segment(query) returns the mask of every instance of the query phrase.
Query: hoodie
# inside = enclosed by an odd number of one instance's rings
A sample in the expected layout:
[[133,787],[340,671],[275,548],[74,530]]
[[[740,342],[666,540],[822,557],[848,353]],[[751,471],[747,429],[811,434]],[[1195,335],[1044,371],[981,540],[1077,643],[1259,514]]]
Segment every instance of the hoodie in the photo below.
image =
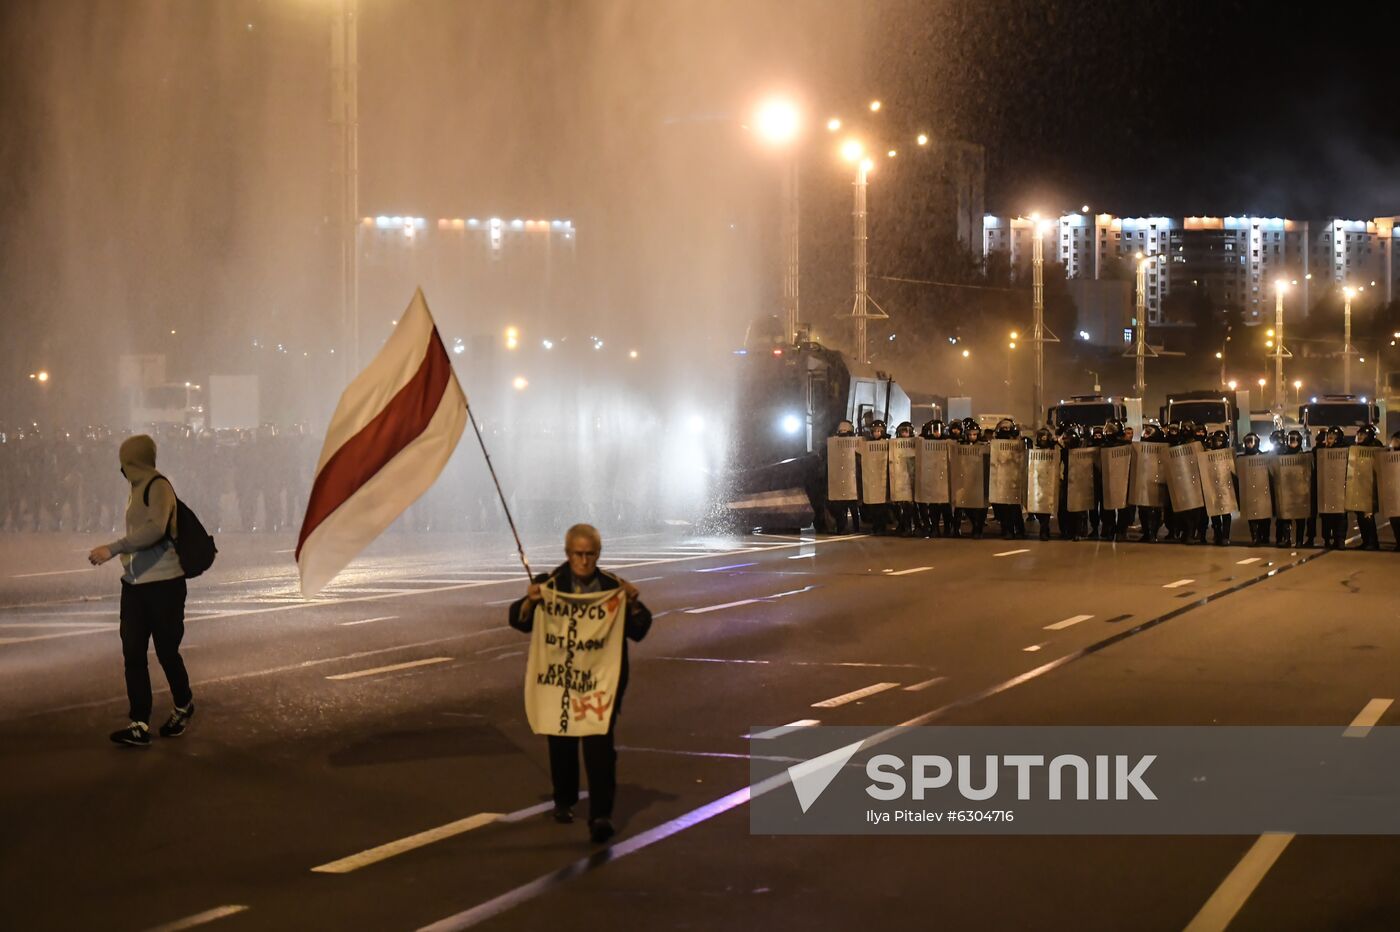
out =
[[131,485],[126,512],[126,535],[108,546],[112,553],[120,555],[125,570],[122,579],[127,584],[140,584],[180,578],[184,575],[174,548],[176,497],[170,481],[154,482],[157,478],[165,478],[155,469],[156,449],[153,439],[146,435],[135,435],[122,442],[119,453],[122,471]]

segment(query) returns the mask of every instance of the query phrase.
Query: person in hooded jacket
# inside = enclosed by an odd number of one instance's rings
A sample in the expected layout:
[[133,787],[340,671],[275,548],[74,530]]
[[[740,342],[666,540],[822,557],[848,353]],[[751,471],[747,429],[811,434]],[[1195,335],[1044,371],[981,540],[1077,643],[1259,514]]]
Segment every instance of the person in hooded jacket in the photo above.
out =
[[156,444],[148,434],[129,437],[119,447],[120,470],[130,484],[125,523],[127,534],[112,543],[93,548],[88,559],[96,567],[120,555],[124,571],[121,579],[120,636],[123,650],[129,725],[109,735],[112,743],[145,749],[150,743],[149,725],[153,702],[147,655],[149,643],[154,641],[157,658],[167,678],[175,708],[159,732],[162,737],[177,737],[183,734],[196,711],[188,674],[179,649],[184,633],[184,616],[187,588],[174,542],[178,535],[176,517],[177,500],[172,484],[156,470]]
[[[1354,512],[1361,541],[1357,549],[1372,550],[1380,550],[1375,512]],[[1355,439],[1355,445],[1360,447],[1379,448],[1383,446],[1378,437],[1376,428],[1370,424],[1365,424],[1359,429]]]

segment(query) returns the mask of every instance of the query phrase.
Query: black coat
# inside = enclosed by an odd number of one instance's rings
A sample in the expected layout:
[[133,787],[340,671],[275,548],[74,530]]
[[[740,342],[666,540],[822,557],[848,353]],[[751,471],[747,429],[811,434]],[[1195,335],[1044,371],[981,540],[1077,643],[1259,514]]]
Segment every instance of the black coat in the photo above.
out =
[[[624,625],[621,665],[614,709],[614,715],[620,714],[623,697],[629,678],[629,666],[627,640],[641,641],[649,631],[652,623],[652,615],[649,609],[639,600],[629,600]],[[533,582],[541,584],[552,579],[557,592],[572,593],[572,574],[566,561],[549,573],[535,575]],[[510,626],[524,633],[531,633],[533,624],[533,613],[521,615],[527,597],[523,597],[510,604],[508,611],[508,621]],[[621,588],[621,581],[617,576],[598,568],[597,575],[601,591],[609,591]]]

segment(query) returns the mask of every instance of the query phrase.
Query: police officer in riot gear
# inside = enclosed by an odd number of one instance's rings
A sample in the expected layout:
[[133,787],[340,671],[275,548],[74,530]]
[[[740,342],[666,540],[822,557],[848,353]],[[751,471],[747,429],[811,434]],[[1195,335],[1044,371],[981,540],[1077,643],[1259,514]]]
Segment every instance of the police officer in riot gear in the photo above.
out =
[[[1323,548],[1328,550],[1344,548],[1347,525],[1347,514],[1343,513],[1319,513],[1322,533],[1324,540]],[[1319,449],[1334,449],[1344,445],[1344,433],[1340,427],[1335,426],[1322,432]],[[1314,464],[1314,510],[1316,509],[1317,495],[1316,483],[1319,470]]]
[[[1251,519],[1249,523],[1251,542],[1251,546],[1268,546],[1270,518],[1261,519]],[[1255,456],[1260,455],[1260,439],[1257,433],[1251,432],[1244,436],[1242,447],[1241,456]],[[1281,434],[1281,430],[1274,433]]]
[[[889,501],[886,493],[886,502],[879,504],[863,504],[863,511],[866,520],[876,535],[882,535],[889,532],[891,521]],[[887,430],[886,423],[881,419],[875,419],[870,422],[868,441],[878,441],[890,439]],[[886,488],[888,492],[888,479],[886,478]]]
[[[858,457],[855,471],[856,485],[856,498],[852,500],[831,500],[827,502],[828,511],[835,523],[836,533],[843,535],[847,533],[847,516],[850,516],[850,526],[853,533],[860,533],[860,500],[861,474]],[[843,420],[838,423],[834,436],[841,437],[853,437],[857,435],[854,426],[850,420]]]
[[[914,536],[919,523],[916,509],[912,499],[912,487],[910,501],[890,501],[890,508],[896,521],[896,532],[902,536],[910,537]],[[895,439],[912,439],[914,435],[914,430],[911,422],[905,421],[896,426]],[[889,467],[894,468],[894,458],[892,454]]]
[[[1125,502],[1125,507],[1120,510],[1103,509],[1101,519],[1104,539],[1119,540],[1126,540],[1128,531],[1134,516],[1133,507]],[[1103,447],[1119,447],[1127,445],[1131,442],[1126,436],[1126,428],[1120,419],[1111,419],[1105,423]]]
[[[1226,546],[1230,545],[1232,515],[1227,513],[1222,515],[1214,515],[1209,518],[1214,544],[1218,546]],[[1210,433],[1207,439],[1206,449],[1213,450],[1222,450],[1230,448],[1230,440],[1228,432],[1224,430],[1217,430]],[[1236,498],[1238,501],[1238,479],[1232,476],[1232,481],[1235,487]]]
[[[1137,510],[1142,530],[1139,541],[1149,543],[1156,543],[1158,532],[1162,524],[1163,516],[1163,509],[1155,506],[1139,506]],[[1164,444],[1167,436],[1155,425],[1147,424],[1143,427],[1141,443]]]
[[[1016,539],[1025,538],[1026,532],[1022,504],[992,504],[993,513],[1002,531],[1003,539]],[[997,424],[994,434],[995,439],[1004,440],[1017,440],[1021,434],[1013,419],[1003,418]]]
[[[956,510],[957,517],[956,521],[960,525],[962,516],[966,515],[971,524],[971,535],[973,539],[980,539],[983,534],[986,518],[986,507],[980,508],[961,508]],[[964,429],[960,443],[965,444],[981,443],[980,428],[975,420],[968,418],[963,421]]]
[[[1358,549],[1375,550],[1380,550],[1375,512],[1358,511],[1354,513],[1361,538],[1361,542]],[[1374,425],[1367,423],[1358,430],[1355,440],[1355,445],[1359,447],[1379,448],[1383,446],[1378,439],[1378,432]]]
[[[1043,427],[1037,430],[1034,437],[1033,449],[1048,450],[1056,448],[1056,443],[1049,428]],[[1032,513],[1031,517],[1037,522],[1039,529],[1039,538],[1042,542],[1051,540],[1050,527],[1050,515],[1046,513]]]
[[[1312,547],[1315,524],[1313,518],[1293,520],[1291,526],[1288,519],[1276,519],[1276,547],[1292,547],[1295,538],[1299,547]],[[1276,447],[1276,452],[1281,455],[1293,455],[1305,452],[1302,434],[1296,430],[1287,431],[1282,447]],[[1315,473],[1310,493],[1311,501],[1316,502]]]
[[1087,524],[1087,511],[1070,511],[1068,507],[1069,471],[1070,451],[1080,448],[1083,444],[1082,433],[1079,425],[1068,425],[1062,429],[1059,440],[1062,449],[1059,497],[1059,516],[1060,538],[1075,541],[1082,540]]
[[[954,530],[952,508],[949,502],[931,504],[921,503],[916,506],[921,527],[925,537],[936,537],[953,536]],[[921,429],[920,437],[924,439],[939,440],[948,439],[941,419],[933,419],[926,422]]]
[[[1400,553],[1400,516],[1392,516],[1390,519],[1390,524],[1394,540],[1394,550]],[[1389,441],[1388,450],[1394,452],[1400,452],[1400,430],[1391,435]]]

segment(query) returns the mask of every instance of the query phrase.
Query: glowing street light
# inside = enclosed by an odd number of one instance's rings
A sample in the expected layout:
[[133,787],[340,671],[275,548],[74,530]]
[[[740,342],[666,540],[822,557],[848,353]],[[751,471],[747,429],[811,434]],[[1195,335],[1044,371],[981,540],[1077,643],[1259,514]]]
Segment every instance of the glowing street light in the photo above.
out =
[[519,329],[513,326],[508,326],[504,332],[506,348],[512,350],[517,349],[519,344]]
[[784,146],[793,141],[801,130],[801,117],[798,108],[791,100],[784,98],[770,98],[759,105],[754,116],[754,124],[762,138],[771,145]]
[[1232,391],[1236,390],[1238,386],[1238,380],[1230,379],[1227,384],[1228,388]]
[[1343,360],[1344,393],[1351,394],[1351,356],[1355,354],[1351,342],[1351,312],[1352,300],[1358,291],[1350,286],[1343,289],[1345,298],[1344,305],[1344,335]]
[[634,349],[629,352],[629,358],[634,359],[638,359],[638,351]]
[[513,379],[512,386],[518,391],[524,390],[529,384],[527,379],[522,376],[518,376]]
[[1285,347],[1284,340],[1283,305],[1284,295],[1289,289],[1289,280],[1277,279],[1274,284],[1276,295],[1276,318],[1275,323],[1276,341],[1273,345],[1273,351],[1270,355],[1275,361],[1275,386],[1274,401],[1276,410],[1282,410],[1285,404],[1285,385],[1283,371],[1283,360],[1292,355]]
[[46,383],[50,380],[50,375],[47,370],[41,370],[36,373],[31,374],[30,378],[40,383]]
[[841,144],[840,151],[841,157],[845,160],[852,163],[857,163],[862,157],[864,153],[864,146],[858,139],[851,138],[846,140]]
[[872,100],[869,105],[870,112],[878,112],[881,110],[882,104],[880,100]]
[[970,358],[970,350],[964,348],[961,352],[961,356],[964,358]]
[[829,132],[835,132],[839,131],[842,125],[842,121],[838,118],[832,117],[827,122],[826,127]]
[[916,141],[919,146],[926,146],[929,141],[929,136],[924,133],[919,133],[916,138]]

